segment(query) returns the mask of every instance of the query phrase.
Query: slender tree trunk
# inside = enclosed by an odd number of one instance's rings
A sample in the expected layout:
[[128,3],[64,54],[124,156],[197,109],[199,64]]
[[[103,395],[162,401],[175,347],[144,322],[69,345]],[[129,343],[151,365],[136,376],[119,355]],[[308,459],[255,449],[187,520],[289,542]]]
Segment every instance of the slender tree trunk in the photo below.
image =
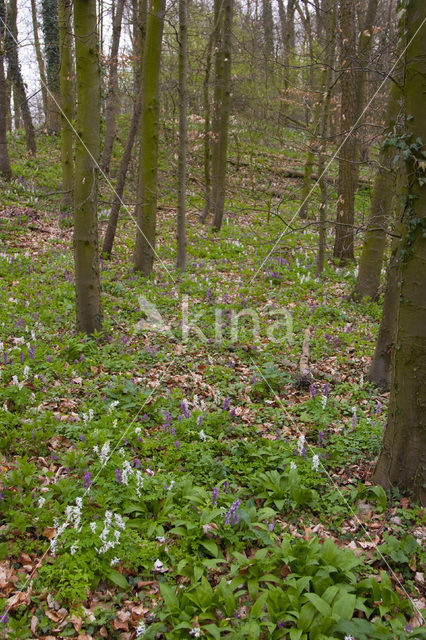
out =
[[[119,214],[123,196],[126,178],[134,143],[139,125],[142,106],[142,94],[140,86],[140,79],[141,75],[139,71],[135,76],[135,82],[138,89],[127,140],[123,152],[120,163],[115,190],[108,223],[104,239],[102,251],[104,256],[108,259],[110,258],[115,237]],[[139,7],[137,22],[135,29],[135,35],[139,42],[135,44],[135,50],[139,52],[139,66],[142,66],[141,56],[144,48],[147,14],[147,0],[141,0]]]
[[[400,239],[395,237],[392,242],[391,255],[387,269],[385,290],[381,321],[378,334],[374,353],[368,374],[368,378],[378,386],[389,390],[391,379],[391,367],[394,350],[396,332],[397,312],[399,301],[398,278],[398,267],[400,256]],[[394,227],[397,234],[400,230],[399,224]]]
[[213,38],[213,31],[209,37],[206,55],[206,65],[203,86],[203,102],[204,124],[203,147],[204,154],[203,158],[205,197],[205,205],[201,217],[201,222],[205,223],[207,217],[210,211],[211,205],[211,141],[210,137],[211,133],[210,128],[211,121],[210,100],[210,94],[209,89],[212,58]]
[[61,121],[59,105],[60,101],[60,60],[59,37],[58,8],[58,0],[42,0],[42,11],[44,43],[46,62],[46,72],[48,92],[48,108],[46,120],[47,129],[49,133],[60,133]]
[[76,126],[77,130],[74,196],[74,250],[76,297],[76,321],[77,331],[91,334],[101,329],[102,320],[98,241],[97,202],[97,166],[100,144],[100,78],[97,30],[96,0],[74,0],[74,18],[77,94],[77,111]]
[[7,90],[5,73],[4,68],[4,35],[5,13],[5,7],[4,0],[0,0],[0,175],[8,181],[11,177],[12,173],[9,158],[7,136]]
[[406,7],[404,31],[406,39],[404,92],[406,107],[406,131],[410,136],[408,143],[414,144],[407,159],[407,198],[402,219],[402,240],[400,266],[400,296],[397,323],[396,343],[389,406],[388,419],[381,452],[374,473],[374,481],[386,488],[396,485],[403,489],[412,491],[421,502],[426,503],[425,479],[426,457],[426,304],[425,300],[426,272],[426,186],[424,163],[426,128],[424,116],[424,96],[426,92],[426,38],[418,35],[418,31],[426,19],[426,4],[421,0],[412,0]]
[[[378,0],[369,0],[364,20],[360,22],[360,34],[358,40],[357,58],[361,70],[357,72],[357,80],[356,84],[357,90],[356,98],[357,104],[357,119],[361,116],[364,107],[365,97],[365,90],[368,74],[368,66],[370,59],[373,41],[374,41],[374,31],[373,29],[377,12]],[[361,119],[358,125],[358,131],[356,134],[356,160],[359,161],[361,154],[361,137],[360,135],[363,119]],[[355,185],[358,185],[359,175],[359,163],[354,165],[355,177]]]
[[71,124],[73,113],[72,59],[72,26],[71,22],[72,14],[72,0],[58,0],[59,37],[60,41],[60,102],[62,111],[61,116],[61,154],[62,176],[62,208],[65,212],[72,206],[73,200],[73,132]]
[[187,20],[187,0],[179,0],[179,145],[178,168],[178,195],[177,218],[177,269],[183,271],[186,269],[186,164],[187,142],[187,110],[188,106],[187,83],[187,57],[188,53]]
[[158,156],[159,116],[159,82],[162,40],[164,24],[165,8],[165,0],[150,0],[148,12],[146,37],[145,41],[141,79],[143,96],[140,133],[140,149],[137,200],[135,212],[138,226],[135,245],[134,260],[135,268],[147,277],[152,271],[155,253],[157,192]]
[[221,227],[224,213],[228,135],[231,98],[231,60],[233,0],[216,0],[215,4],[222,4],[223,8],[218,8],[217,13],[223,10],[223,32],[216,54],[215,93],[213,131],[212,160],[212,207],[214,216],[212,226],[212,230],[219,231]]
[[263,48],[265,71],[266,83],[271,71],[271,63],[273,59],[274,49],[274,26],[271,0],[262,0],[262,17],[263,39]]
[[108,94],[105,112],[105,137],[101,163],[101,168],[105,173],[109,173],[110,162],[115,136],[115,126],[116,116],[118,109],[118,97],[117,93],[118,81],[117,71],[118,67],[118,54],[121,32],[122,19],[125,0],[118,0],[114,16],[112,36],[111,52],[109,62]]
[[280,109],[282,121],[285,125],[289,110],[288,96],[290,73],[290,62],[295,43],[295,34],[294,19],[296,0],[287,0],[287,9],[285,10],[283,0],[278,0],[278,4],[281,27],[283,46],[283,90],[282,103]]
[[[375,180],[367,231],[364,242],[357,279],[352,297],[356,300],[360,300],[368,296],[372,299],[376,299],[378,295],[384,253],[386,242],[386,232],[393,210],[395,174],[393,170],[395,154],[395,147],[387,146],[383,153],[380,167]],[[390,135],[395,135],[398,116],[401,108],[400,104],[401,92],[397,83],[392,83],[389,96],[386,120]]]
[[339,175],[338,186],[337,219],[334,248],[334,257],[339,259],[343,264],[354,259],[354,232],[353,228],[354,218],[355,175],[353,163],[355,159],[356,147],[356,139],[354,134],[350,132],[356,121],[357,113],[356,90],[356,72],[352,69],[356,59],[355,42],[355,14],[353,0],[340,0],[340,25],[342,36],[341,58],[343,71],[342,80],[341,119],[341,133],[344,139],[339,155]]
[[6,19],[7,27],[5,39],[5,51],[8,64],[9,75],[13,85],[13,89],[22,114],[26,136],[26,143],[29,155],[36,155],[36,144],[34,127],[26,95],[25,88],[19,64],[17,43],[17,4],[16,0],[9,0]]
[[36,56],[40,77],[43,108],[45,119],[47,119],[48,103],[47,82],[46,78],[44,62],[41,49],[38,32],[38,25],[37,12],[35,0],[31,0],[31,6],[34,41]]

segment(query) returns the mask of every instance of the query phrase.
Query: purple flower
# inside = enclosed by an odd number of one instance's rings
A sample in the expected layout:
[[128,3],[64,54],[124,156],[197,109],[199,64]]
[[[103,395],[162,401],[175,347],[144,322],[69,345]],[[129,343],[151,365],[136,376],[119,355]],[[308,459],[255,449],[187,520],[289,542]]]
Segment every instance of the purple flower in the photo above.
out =
[[230,417],[233,418],[236,416],[236,412],[235,408],[232,408],[229,413]]
[[134,461],[134,465],[136,469],[140,468],[141,464],[140,460],[137,457]]
[[202,415],[201,415],[200,415],[197,420],[197,423],[200,428],[203,422],[204,418]]
[[230,401],[230,399],[228,395],[225,399],[223,407],[223,411],[225,411],[229,409]]
[[218,487],[214,487],[211,498],[212,499],[212,503],[215,507],[217,504],[219,494],[219,490]]
[[34,348],[31,346],[29,349],[28,354],[30,358],[34,359]]
[[285,626],[285,622],[286,621],[282,620],[278,623],[277,627],[281,629],[282,628]]
[[224,489],[225,493],[227,493],[229,489],[229,482],[227,481],[225,481],[224,485]]
[[84,435],[83,434],[79,434],[81,435],[79,436],[81,441],[84,442],[86,441],[86,439]]
[[377,401],[376,411],[376,415],[379,415],[381,413],[382,409],[382,403],[379,401]]
[[268,526],[269,533],[270,531],[271,533],[274,529],[274,521],[272,521]]
[[322,445],[324,438],[324,431],[319,431],[318,436],[318,445]]
[[180,443],[178,440],[174,442],[174,444],[178,450],[180,447]]
[[238,498],[238,499],[233,502],[225,516],[225,523],[226,525],[230,523],[232,518],[232,524],[235,525],[238,521],[238,516],[237,511],[241,504],[241,499]]
[[325,383],[324,388],[324,395],[328,397],[329,393],[329,384],[327,383]]
[[22,364],[24,360],[23,352],[21,351],[19,355],[20,363]]
[[122,475],[120,467],[115,470],[115,474],[116,478],[118,484],[121,484],[122,480]]
[[91,473],[87,469],[84,475],[84,485],[86,489],[90,489],[89,488],[91,484]]
[[190,413],[188,408],[186,400],[184,398],[181,403],[182,412],[183,412],[185,418],[189,418],[190,417]]
[[312,398],[314,399],[316,395],[316,391],[314,386],[311,382],[310,387],[310,393]]
[[6,609],[3,614],[0,617],[0,623],[2,624],[6,624],[8,620]]

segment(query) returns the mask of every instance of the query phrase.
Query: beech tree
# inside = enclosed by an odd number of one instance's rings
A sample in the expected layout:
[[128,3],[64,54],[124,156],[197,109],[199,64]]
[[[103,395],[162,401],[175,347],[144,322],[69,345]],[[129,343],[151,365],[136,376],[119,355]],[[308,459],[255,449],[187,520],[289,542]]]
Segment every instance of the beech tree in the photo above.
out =
[[47,118],[48,108],[48,99],[47,82],[45,70],[44,59],[42,53],[39,37],[38,20],[37,9],[35,0],[31,0],[31,9],[34,41],[34,45],[38,67],[40,78],[43,109],[45,119]]
[[150,0],[149,5],[141,75],[142,97],[142,108],[140,132],[140,151],[138,177],[137,199],[135,214],[137,223],[136,240],[134,255],[134,263],[136,270],[141,271],[143,275],[148,276],[152,271],[155,253],[156,228],[157,186],[159,127],[159,82],[162,40],[165,14],[165,0]]
[[401,222],[402,231],[401,252],[399,263],[399,303],[397,311],[397,322],[396,339],[388,417],[382,448],[374,474],[374,481],[387,488],[394,486],[412,490],[422,502],[426,503],[426,493],[424,484],[426,461],[426,309],[425,298],[426,276],[426,125],[424,117],[424,96],[426,92],[426,38],[417,32],[426,20],[426,4],[421,0],[411,0],[405,4],[404,31],[406,40],[404,90],[406,114],[405,129],[407,136],[405,154],[407,169],[407,196]]
[[100,144],[100,75],[97,30],[96,0],[74,0],[74,21],[77,93],[76,142],[75,180],[74,189],[74,235],[73,240],[74,252],[76,300],[76,321],[77,331],[91,334],[101,329],[102,316],[101,309],[97,211],[97,196],[98,188],[97,179]]

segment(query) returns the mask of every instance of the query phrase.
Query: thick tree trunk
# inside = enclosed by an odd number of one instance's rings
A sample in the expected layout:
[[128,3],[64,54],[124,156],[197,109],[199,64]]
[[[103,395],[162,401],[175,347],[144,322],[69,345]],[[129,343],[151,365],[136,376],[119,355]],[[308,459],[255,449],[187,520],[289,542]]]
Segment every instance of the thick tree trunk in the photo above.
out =
[[[367,230],[360,260],[357,279],[352,297],[356,300],[362,300],[365,296],[375,300],[378,295],[384,253],[386,242],[386,232],[393,210],[395,174],[393,170],[395,154],[395,147],[387,146],[383,153],[380,166],[375,180]],[[388,103],[386,119],[389,135],[395,135],[397,128],[397,119],[401,108],[400,103],[401,92],[397,83],[392,83]]]
[[342,79],[341,120],[341,133],[343,140],[339,153],[339,177],[337,211],[337,221],[335,233],[334,256],[344,264],[354,259],[354,232],[353,228],[354,218],[355,174],[353,163],[355,159],[356,147],[356,139],[354,133],[350,131],[356,122],[357,114],[356,89],[356,73],[353,68],[356,59],[355,34],[355,14],[353,0],[340,0],[340,26],[342,35],[341,64],[343,70]]
[[137,200],[135,212],[138,228],[137,227],[134,261],[135,268],[147,277],[152,271],[155,253],[157,192],[158,156],[159,116],[159,82],[162,40],[165,11],[165,0],[150,0],[149,5],[141,78],[142,90],[142,108],[140,134],[140,149]]
[[38,32],[38,22],[36,5],[35,0],[31,0],[31,8],[35,51],[40,77],[42,100],[45,119],[47,119],[48,103],[47,82],[46,78],[44,62],[41,49]]
[[111,51],[109,62],[108,94],[105,112],[105,135],[104,144],[101,162],[101,168],[104,173],[108,174],[115,136],[116,115],[118,110],[118,97],[117,93],[118,81],[117,71],[118,67],[118,54],[121,32],[122,19],[125,0],[118,0],[114,16],[112,36]]
[[74,198],[74,250],[76,297],[76,321],[77,331],[91,334],[101,329],[102,318],[98,242],[97,201],[97,164],[99,156],[100,138],[100,77],[97,33],[96,0],[74,0],[74,18],[77,94],[77,112],[76,125],[77,129]]
[[426,4],[421,0],[413,0],[406,5],[405,32],[407,47],[405,55],[405,77],[404,88],[406,107],[406,132],[411,135],[408,143],[417,144],[417,149],[412,147],[407,162],[408,195],[402,219],[402,240],[400,266],[400,296],[388,418],[383,444],[374,475],[374,481],[386,488],[396,486],[413,491],[420,501],[426,503],[425,478],[426,456],[426,300],[425,296],[426,278],[426,188],[424,161],[426,130],[424,115],[424,96],[426,92],[426,38],[415,34],[426,19]]
[[17,4],[16,0],[9,0],[7,7],[7,15],[6,17],[7,27],[5,39],[5,52],[8,63],[9,76],[13,84],[13,90],[22,115],[26,136],[26,143],[29,155],[36,155],[36,144],[34,127],[26,95],[25,88],[20,68],[18,56],[17,25]]
[[290,74],[290,62],[295,43],[295,32],[294,19],[296,0],[287,0],[287,9],[285,9],[283,0],[278,0],[278,5],[282,37],[283,47],[283,54],[282,58],[283,70],[283,90],[282,101],[280,109],[280,118],[284,125],[289,112],[288,99],[288,94]]
[[[138,89],[134,106],[132,118],[126,143],[123,152],[117,177],[116,185],[107,227],[105,234],[102,251],[105,258],[110,258],[115,237],[119,214],[122,201],[127,173],[130,161],[134,143],[138,131],[142,106],[142,94],[140,86],[140,71],[135,76],[135,82]],[[139,66],[142,66],[141,56],[144,48],[147,14],[147,0],[141,0],[139,7],[137,22],[134,33],[139,42],[135,44],[135,51],[139,51]]]
[[59,133],[61,126],[61,119],[59,106],[60,102],[60,60],[59,37],[58,10],[58,0],[42,0],[42,11],[44,42],[46,65],[46,72],[48,92],[48,110],[46,116],[46,124],[49,133]]
[[178,190],[177,223],[177,270],[184,271],[186,267],[186,164],[187,142],[187,111],[188,105],[187,82],[187,57],[188,53],[187,20],[187,0],[179,0],[179,143],[178,166]]
[[4,68],[4,43],[3,38],[5,19],[5,7],[4,0],[0,0],[0,173],[3,178],[10,179],[12,174],[11,169],[8,150],[7,133],[7,90],[5,73]]
[[62,208],[65,212],[72,206],[73,200],[73,132],[72,128],[73,104],[72,69],[72,26],[71,22],[72,12],[72,0],[58,0],[58,11],[60,46],[60,102],[62,111],[61,116],[61,154],[62,176]]
[[212,202],[213,218],[212,229],[216,231],[220,230],[223,221],[225,197],[227,153],[229,122],[231,99],[231,57],[233,0],[216,0],[214,5],[219,5],[215,10],[215,17],[223,12],[222,20],[217,20],[219,29],[223,24],[221,32],[216,33],[219,39],[216,43],[215,88],[212,152]]

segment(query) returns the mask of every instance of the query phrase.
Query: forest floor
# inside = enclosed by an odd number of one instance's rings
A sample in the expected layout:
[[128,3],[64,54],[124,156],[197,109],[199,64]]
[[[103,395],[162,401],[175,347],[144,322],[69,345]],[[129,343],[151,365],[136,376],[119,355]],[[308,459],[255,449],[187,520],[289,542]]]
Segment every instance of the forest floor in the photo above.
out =
[[[422,555],[426,535],[420,507],[408,496],[372,485],[371,476],[385,424],[388,396],[366,381],[380,316],[380,302],[353,303],[348,299],[355,279],[354,266],[339,269],[329,261],[320,280],[315,278],[317,229],[297,219],[298,183],[265,169],[265,148],[258,145],[258,155],[232,164],[226,222],[220,234],[213,234],[197,220],[203,199],[196,171],[190,171],[187,272],[179,277],[175,271],[175,218],[172,168],[164,165],[158,225],[158,258],[153,279],[143,279],[130,268],[135,229],[129,216],[123,212],[112,260],[102,263],[103,333],[89,340],[75,335],[72,242],[70,223],[57,215],[58,153],[51,141],[36,160],[21,159],[22,140],[11,141],[16,180],[2,187],[4,205],[0,212],[1,329],[0,334],[0,638],[95,638],[287,638],[291,640],[374,639],[422,637],[420,612],[426,608]],[[311,388],[298,388],[298,363],[308,329],[312,378]],[[109,194],[102,183],[100,222],[104,230]],[[295,166],[297,150],[273,162]],[[366,196],[356,202],[360,219],[368,208]]]

